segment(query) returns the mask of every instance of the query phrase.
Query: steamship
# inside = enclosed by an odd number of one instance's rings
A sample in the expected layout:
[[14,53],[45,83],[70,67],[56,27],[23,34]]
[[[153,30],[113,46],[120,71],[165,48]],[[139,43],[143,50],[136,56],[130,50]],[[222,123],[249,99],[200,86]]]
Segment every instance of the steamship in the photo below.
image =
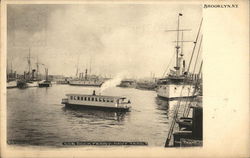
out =
[[[163,98],[169,100],[180,98],[195,97],[196,95],[195,87],[195,83],[199,80],[199,75],[197,74],[192,74],[188,72],[190,68],[186,68],[183,51],[183,31],[186,31],[184,30],[180,30],[179,27],[179,17],[183,14],[179,14],[178,19],[177,36],[176,47],[175,45],[176,51],[176,64],[174,67],[174,69],[170,69],[170,72],[164,77],[160,79],[158,79],[157,84],[157,93],[158,97]],[[182,41],[179,41],[179,32],[182,31]],[[179,44],[179,43],[181,42],[181,48]]]
[[37,61],[36,65],[37,63],[37,69],[32,69],[31,67],[31,63],[30,48],[29,49],[29,56],[27,57],[28,65],[28,72],[24,71],[24,73],[22,77],[17,80],[17,87],[20,88],[37,87],[38,87],[39,82],[38,75],[38,64],[39,64]]
[[73,80],[70,80],[69,83],[69,85],[76,86],[90,86],[101,87],[101,86],[104,82],[101,80],[96,76],[91,76],[87,74],[88,72],[88,71],[86,68],[85,75],[84,77],[82,72],[81,74],[80,72],[79,76],[80,77]]

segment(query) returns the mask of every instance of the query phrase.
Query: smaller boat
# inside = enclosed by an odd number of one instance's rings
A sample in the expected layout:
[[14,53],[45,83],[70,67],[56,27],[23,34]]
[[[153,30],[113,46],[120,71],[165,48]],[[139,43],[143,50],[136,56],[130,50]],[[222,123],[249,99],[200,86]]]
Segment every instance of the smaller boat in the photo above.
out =
[[52,85],[51,81],[45,81],[47,80],[43,81],[39,83],[39,87],[48,87],[52,86]]
[[122,80],[120,84],[119,83],[118,87],[131,88],[135,88],[136,86],[136,81],[131,79],[126,79]]
[[45,68],[46,80],[43,81],[39,83],[39,87],[48,87],[52,86],[51,80],[50,82],[48,79],[48,68]]
[[17,86],[17,81],[13,80],[15,81],[9,81],[7,82],[7,86],[8,90],[10,88],[16,88]]
[[66,94],[67,98],[62,99],[62,104],[65,104],[66,107],[76,108],[80,108],[93,109],[99,110],[118,111],[125,112],[129,111],[131,107],[127,105],[131,103],[130,100],[126,100],[126,97],[111,96],[97,95],[96,95],[94,90],[92,95],[80,94]]
[[157,84],[155,82],[149,81],[140,81],[139,83],[139,80],[136,84],[136,88],[138,89],[151,90],[155,90],[157,88]]

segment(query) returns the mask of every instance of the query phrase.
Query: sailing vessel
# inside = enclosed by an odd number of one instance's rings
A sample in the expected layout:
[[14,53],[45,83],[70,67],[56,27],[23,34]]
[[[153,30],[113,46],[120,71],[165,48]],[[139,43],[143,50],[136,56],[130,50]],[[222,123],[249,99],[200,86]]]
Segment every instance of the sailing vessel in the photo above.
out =
[[9,88],[16,88],[17,86],[16,76],[17,77],[16,71],[13,72],[12,65],[12,59],[11,61],[11,66],[10,71],[9,73],[8,64],[7,67],[7,82],[6,87]]
[[127,105],[131,103],[128,99],[126,102],[126,97],[111,96],[97,95],[96,96],[95,92],[94,90],[92,95],[84,94],[66,94],[67,98],[62,99],[62,104],[65,104],[66,107],[74,108],[89,109],[103,110],[114,111],[125,111],[123,112],[129,111],[130,107],[130,106]]
[[[191,60],[187,69],[186,68],[184,57],[183,48],[183,38],[180,42],[179,39],[179,32],[182,31],[182,39],[183,37],[183,33],[184,29],[182,30],[179,29],[179,23],[180,17],[183,14],[179,14],[178,17],[178,25],[177,30],[173,30],[178,32],[177,33],[177,39],[175,49],[176,47],[176,64],[174,67],[174,69],[170,69],[170,71],[167,76],[162,78],[157,81],[157,93],[158,97],[159,97],[170,100],[179,98],[194,97],[197,95],[194,93],[196,80],[197,81],[199,78],[199,74],[189,73],[189,71]],[[200,28],[195,42],[193,43],[196,45],[200,30]],[[179,43],[182,42],[182,47],[180,47]]]

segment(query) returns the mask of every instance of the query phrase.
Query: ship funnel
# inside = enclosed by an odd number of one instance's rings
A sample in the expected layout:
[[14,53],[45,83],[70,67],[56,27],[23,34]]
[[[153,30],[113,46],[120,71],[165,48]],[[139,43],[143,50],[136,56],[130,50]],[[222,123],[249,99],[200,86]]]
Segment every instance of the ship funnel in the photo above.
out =
[[86,68],[85,75],[85,79],[87,79],[87,72],[88,70]]
[[184,74],[185,70],[185,60],[183,60],[183,69],[182,71]]

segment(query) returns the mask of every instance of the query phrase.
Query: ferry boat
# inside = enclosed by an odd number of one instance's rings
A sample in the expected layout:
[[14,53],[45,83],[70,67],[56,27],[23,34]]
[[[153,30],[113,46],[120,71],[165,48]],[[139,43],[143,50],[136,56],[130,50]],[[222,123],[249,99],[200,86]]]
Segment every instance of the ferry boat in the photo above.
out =
[[[179,13],[178,20],[178,29],[173,31],[177,31],[176,52],[176,64],[174,67],[174,69],[170,69],[170,71],[166,77],[162,78],[157,81],[157,93],[158,97],[169,100],[180,98],[194,97],[196,96],[195,91],[195,83],[199,80],[199,76],[200,75],[196,74],[189,73],[189,66],[186,70],[185,65],[185,61],[183,57],[184,56],[183,52],[183,31],[186,31],[184,30],[180,30],[179,27],[179,17],[183,15]],[[182,31],[182,41],[180,41],[179,40],[179,32]],[[199,33],[198,31],[197,40],[193,43],[196,45]],[[182,47],[178,46],[180,42],[182,42]],[[199,30],[200,32],[200,27]]]
[[112,96],[96,95],[95,92],[94,90],[92,95],[80,94],[66,94],[67,98],[62,99],[62,104],[65,104],[66,107],[76,108],[95,109],[99,110],[118,111],[123,111],[125,112],[130,111],[130,106],[127,105],[131,103],[131,102],[124,97]]

